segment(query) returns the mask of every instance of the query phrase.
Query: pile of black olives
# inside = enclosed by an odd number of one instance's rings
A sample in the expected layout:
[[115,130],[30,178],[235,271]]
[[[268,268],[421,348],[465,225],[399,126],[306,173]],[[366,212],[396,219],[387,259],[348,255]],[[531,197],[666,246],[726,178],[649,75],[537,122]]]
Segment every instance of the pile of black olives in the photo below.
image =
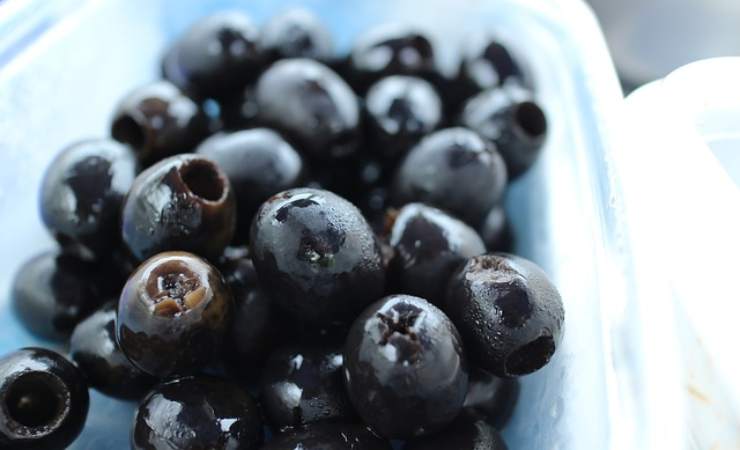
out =
[[132,449],[412,450],[419,449],[476,450],[507,448],[499,434],[517,403],[520,377],[547,365],[561,340],[564,315],[560,294],[539,267],[511,252],[513,239],[502,204],[508,183],[532,167],[547,135],[547,119],[537,103],[527,71],[504,45],[487,34],[468,39],[455,76],[442,74],[433,42],[420,29],[388,24],[362,35],[347,55],[337,54],[330,33],[312,12],[295,9],[274,17],[260,28],[241,12],[218,13],[193,24],[162,56],[162,80],[132,90],[114,109],[109,138],[81,140],[63,149],[45,173],[40,198],[41,219],[60,246],[25,262],[15,277],[13,293],[16,316],[35,336],[68,344],[69,359],[44,348],[25,348],[0,358],[0,449],[64,449],[82,431],[88,411],[88,386],[112,397],[140,402],[131,430]]

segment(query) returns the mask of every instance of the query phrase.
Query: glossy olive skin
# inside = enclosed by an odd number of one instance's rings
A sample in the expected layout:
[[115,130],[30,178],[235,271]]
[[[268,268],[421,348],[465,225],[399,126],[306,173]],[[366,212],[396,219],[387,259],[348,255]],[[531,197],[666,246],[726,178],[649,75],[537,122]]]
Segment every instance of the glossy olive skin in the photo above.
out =
[[448,211],[473,226],[480,224],[490,209],[498,203],[504,193],[507,181],[507,174],[504,162],[494,145],[484,140],[475,133],[467,129],[456,127],[438,131],[426,137],[410,151],[399,167],[393,186],[393,202],[398,206],[412,202],[422,202]]
[[454,325],[441,310],[421,298],[405,295],[390,295],[369,306],[355,321],[347,337],[344,349],[345,383],[350,399],[363,420],[384,437],[396,439],[405,439],[437,432],[450,423],[461,411],[468,386],[468,369],[461,339]]
[[32,258],[19,268],[15,276],[12,290],[13,308],[18,318],[31,333],[45,339],[61,341],[67,338],[78,323],[105,301],[95,278],[95,266],[71,256],[60,254],[55,251],[48,251]]
[[223,344],[224,348],[223,355],[226,362],[242,376],[249,379],[257,377],[264,361],[283,335],[287,334],[281,317],[267,293],[259,286],[254,266],[245,249],[229,247],[219,263],[220,270],[233,295],[234,301],[233,318]]
[[258,117],[261,122],[282,132],[289,138],[295,141],[299,148],[320,159],[330,159],[347,157],[355,152],[359,135],[360,111],[358,99],[350,87],[333,70],[318,62],[303,58],[279,60],[265,71],[258,81],[256,88],[256,97],[258,109]]
[[410,75],[429,78],[436,75],[436,61],[435,50],[430,40],[422,31],[398,24],[386,24],[371,29],[357,39],[350,54],[348,64],[349,77],[358,92],[364,93],[371,84],[386,76],[393,75]]
[[391,446],[387,441],[375,435],[367,429],[360,425],[351,424],[315,423],[303,428],[284,433],[277,436],[263,447],[262,450],[294,450],[298,449],[305,450],[391,450]]
[[116,337],[121,349],[135,366],[149,374],[160,377],[191,373],[206,366],[217,354],[229,325],[233,308],[233,298],[220,273],[203,259],[185,252],[165,252],[148,259],[131,275],[121,294],[116,322]]
[[136,88],[121,100],[115,111],[111,126],[111,134],[114,139],[132,147],[143,166],[147,166],[166,157],[176,154],[192,151],[202,139],[207,136],[209,129],[209,121],[199,105],[182,93],[177,87],[166,81],[159,81],[154,83]]
[[314,324],[325,324],[350,321],[365,306],[382,295],[385,279],[380,248],[371,229],[357,208],[342,198],[328,191],[308,188],[298,188],[275,195],[261,207],[252,225],[250,241],[253,261],[262,285],[280,307],[299,321]]
[[334,46],[332,36],[330,32],[312,12],[301,8],[293,8],[272,17],[263,27],[260,34],[259,47],[269,61],[273,61],[285,58],[308,58],[320,61],[329,61],[333,58]]
[[437,434],[412,440],[407,443],[403,450],[507,450],[508,448],[495,427],[484,420],[468,414],[461,414],[448,428]]
[[466,104],[461,115],[461,124],[477,132],[483,137],[494,143],[504,159],[510,178],[514,179],[528,170],[538,158],[546,139],[548,127],[546,116],[529,91],[516,86],[485,91],[470,99]]
[[263,440],[262,420],[257,405],[249,394],[237,385],[215,378],[201,376],[181,378],[161,384],[152,390],[142,402],[136,413],[132,432],[131,445],[132,450],[167,450],[178,449],[201,450],[212,449],[245,450],[255,450],[259,448]]
[[82,373],[71,363],[62,356],[52,351],[39,348],[24,348],[0,358],[0,448],[11,450],[63,450],[74,441],[81,431],[86,421],[89,405],[89,393]]
[[368,152],[392,161],[402,156],[425,135],[437,128],[442,120],[442,102],[431,84],[420,78],[396,75],[384,78],[371,86],[367,93],[365,103],[367,135],[369,139]]
[[258,28],[247,15],[236,11],[225,11],[210,15],[193,24],[171,47],[166,53],[162,62],[162,70],[164,77],[192,96],[200,98],[222,98],[243,88],[257,77],[265,64],[264,58],[258,46],[259,34]]
[[137,164],[135,156],[129,148],[111,140],[99,139],[78,142],[63,149],[47,168],[42,183],[40,198],[40,213],[44,224],[66,252],[88,260],[100,259],[108,254],[120,240],[119,222],[121,205],[137,173]]
[[189,251],[215,260],[234,237],[236,221],[236,202],[233,190],[226,174],[213,162],[199,155],[188,154],[174,156],[161,161],[141,173],[136,179],[124,203],[122,213],[122,239],[134,257],[141,261],[160,252],[171,250]]
[[503,206],[496,206],[488,213],[479,229],[480,236],[484,241],[489,252],[509,252],[513,250],[514,244],[514,236]]
[[482,416],[497,429],[502,430],[510,419],[518,402],[520,391],[520,381],[515,378],[500,378],[480,369],[471,370],[468,392],[465,400],[464,407],[470,413]]
[[156,379],[146,374],[134,366],[120,349],[115,337],[116,308],[114,304],[107,304],[77,325],[70,339],[70,357],[77,365],[84,374],[90,386],[107,395],[118,398],[136,400],[144,396],[155,383]]
[[275,428],[282,430],[320,421],[349,422],[356,416],[345,391],[342,375],[343,357],[340,349],[314,344],[301,343],[280,348],[271,355],[264,368],[261,386],[261,403],[270,422]]
[[395,217],[388,239],[394,250],[394,255],[389,268],[389,284],[395,287],[395,291],[422,297],[441,307],[444,302],[447,283],[454,270],[469,258],[486,252],[485,245],[476,231],[463,222],[435,208],[419,203],[412,203],[402,207]]
[[474,94],[479,91],[498,87],[507,84],[518,84],[528,86],[531,82],[520,63],[506,46],[493,36],[485,32],[470,36],[463,47],[463,54],[459,69],[458,79],[467,85],[467,92]]
[[453,275],[449,285],[445,310],[460,331],[470,355],[478,366],[500,377],[513,377],[529,374],[541,368],[550,360],[561,340],[564,315],[562,300],[557,290],[540,268],[530,261],[509,254],[494,254],[473,257]]
[[302,159],[296,150],[277,133],[267,128],[255,128],[235,132],[214,135],[202,143],[197,149],[197,153],[215,162],[224,172],[228,178],[235,193],[237,205],[237,235],[247,238],[253,217],[263,202],[276,193],[298,186],[302,180],[304,172]]

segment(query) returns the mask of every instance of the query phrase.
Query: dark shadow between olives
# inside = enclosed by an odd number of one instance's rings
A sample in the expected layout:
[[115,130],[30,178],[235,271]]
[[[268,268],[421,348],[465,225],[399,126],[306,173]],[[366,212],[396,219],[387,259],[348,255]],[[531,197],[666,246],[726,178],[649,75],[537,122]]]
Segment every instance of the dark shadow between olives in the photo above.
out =
[[52,374],[39,372],[28,372],[19,376],[11,385],[6,395],[5,402],[9,416],[20,425],[30,428],[38,428],[51,427],[63,417],[66,402],[58,393],[66,392],[66,388],[61,381]]
[[144,147],[146,140],[146,134],[142,127],[131,115],[125,114],[114,121],[111,131],[112,137],[118,141],[128,144],[134,148],[139,148]]
[[514,123],[519,131],[529,138],[534,140],[542,138],[546,134],[547,128],[547,121],[543,111],[536,103],[529,101],[525,101],[516,106],[514,114]]
[[527,374],[539,369],[548,363],[555,351],[555,344],[552,336],[542,336],[514,350],[506,359],[505,364],[505,370],[509,376],[518,376]]

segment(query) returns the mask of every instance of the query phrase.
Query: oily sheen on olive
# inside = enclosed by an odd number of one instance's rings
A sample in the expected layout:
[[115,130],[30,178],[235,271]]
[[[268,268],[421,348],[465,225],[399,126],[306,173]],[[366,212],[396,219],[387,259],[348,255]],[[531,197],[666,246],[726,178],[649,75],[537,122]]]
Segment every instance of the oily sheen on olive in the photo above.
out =
[[317,324],[328,324],[334,322],[349,322],[368,304],[382,295],[385,277],[379,245],[371,229],[357,208],[344,199],[328,191],[308,188],[300,188],[283,192],[272,197],[261,207],[252,225],[250,243],[253,261],[261,284],[280,307],[299,321]]
[[400,205],[412,202],[422,202],[450,212],[473,226],[478,226],[489,212],[502,198],[507,182],[507,174],[504,162],[494,145],[484,140],[473,131],[459,127],[441,130],[430,134],[411,149],[399,167],[393,186],[393,199],[395,204]]
[[210,377],[199,376],[181,378],[166,382],[155,387],[140,404],[136,412],[131,437],[131,449],[136,450],[211,449],[257,450],[263,441],[263,424],[257,404],[247,392],[232,382]]
[[363,426],[355,424],[315,423],[302,428],[290,431],[276,436],[261,449],[264,450],[358,450],[392,450],[389,442],[379,437]]
[[118,398],[137,400],[143,397],[156,382],[156,378],[145,373],[134,366],[120,349],[115,337],[116,306],[110,302],[78,324],[73,333],[70,340],[70,357],[84,374],[90,386],[107,395]]
[[433,86],[425,80],[415,77],[395,75],[383,78],[371,86],[365,98],[366,124],[365,124],[368,141],[365,145],[369,153],[388,160],[396,161],[424,136],[438,127],[443,119],[442,103]]
[[319,159],[328,160],[347,157],[356,151],[360,129],[360,109],[358,99],[347,83],[328,67],[316,61],[304,58],[279,60],[263,73],[256,85],[256,97],[259,121],[280,131],[293,140],[300,149]]
[[479,235],[470,226],[438,209],[418,203],[405,205],[395,216],[388,240],[394,251],[388,272],[389,282],[397,291],[422,297],[439,306],[443,305],[448,281],[455,269],[470,257],[486,253],[485,246]]
[[281,430],[321,421],[344,422],[352,421],[355,417],[353,409],[345,391],[342,375],[343,359],[340,347],[313,343],[285,346],[275,351],[266,362],[263,372],[261,387],[261,402],[266,415],[275,428]]
[[345,382],[350,399],[363,420],[385,438],[404,439],[435,433],[445,428],[461,412],[468,386],[468,369],[462,341],[454,325],[441,310],[421,298],[405,295],[391,295],[372,304],[356,319],[347,337],[344,349],[344,370]]
[[140,265],[127,282],[120,296],[116,326],[116,337],[121,349],[135,366],[147,373],[159,377],[190,373],[202,369],[214,359],[226,333],[233,309],[233,298],[220,273],[206,261],[192,254],[181,252],[165,252],[151,258]]
[[66,252],[90,260],[101,259],[114,249],[120,240],[119,222],[121,205],[137,173],[137,161],[131,149],[115,141],[104,139],[96,139],[77,142],[63,149],[50,164],[43,178],[40,197],[40,212],[44,224]]
[[85,423],[89,406],[89,393],[82,373],[71,363],[59,354],[49,350],[38,348],[24,348],[0,358],[0,430],[0,448],[11,450],[63,450],[79,435]]
[[243,88],[257,77],[264,65],[264,58],[258,44],[259,30],[248,15],[237,11],[223,11],[205,17],[195,23],[180,36],[166,53],[162,62],[162,71],[165,78],[187,93],[198,98],[222,98],[232,94]]
[[136,88],[121,100],[115,111],[111,127],[111,137],[133,148],[142,164],[146,166],[175,154],[193,151],[199,142],[207,136],[209,126],[207,117],[198,104],[181,92],[177,87],[166,81],[160,81]]
[[163,251],[180,250],[192,252],[215,260],[230,242],[235,232],[236,216],[236,200],[227,176],[213,161],[198,155],[186,154],[167,158],[147,169],[137,177],[123,205],[122,218],[122,234],[124,242],[133,256],[141,261]]
[[561,340],[564,311],[560,294],[541,269],[528,260],[508,254],[492,254],[473,257],[453,275],[449,285],[445,309],[460,332],[471,357],[478,366],[498,376],[511,377],[529,374],[541,368],[550,360]]
[[96,266],[72,256],[61,254],[56,251],[48,251],[34,257],[25,263],[17,270],[12,289],[12,304],[16,316],[30,332],[41,338],[56,341],[63,341],[70,335],[77,324],[107,300],[101,294],[99,283],[94,277],[96,273]]

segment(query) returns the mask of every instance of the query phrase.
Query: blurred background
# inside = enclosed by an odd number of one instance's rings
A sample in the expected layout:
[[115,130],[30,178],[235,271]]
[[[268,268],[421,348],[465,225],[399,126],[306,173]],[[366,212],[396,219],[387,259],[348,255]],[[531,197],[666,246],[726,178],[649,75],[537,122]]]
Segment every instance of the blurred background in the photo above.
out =
[[691,62],[712,57],[740,55],[740,1],[736,0],[588,0],[599,18],[624,88],[627,92],[645,83],[668,75],[671,71]]

